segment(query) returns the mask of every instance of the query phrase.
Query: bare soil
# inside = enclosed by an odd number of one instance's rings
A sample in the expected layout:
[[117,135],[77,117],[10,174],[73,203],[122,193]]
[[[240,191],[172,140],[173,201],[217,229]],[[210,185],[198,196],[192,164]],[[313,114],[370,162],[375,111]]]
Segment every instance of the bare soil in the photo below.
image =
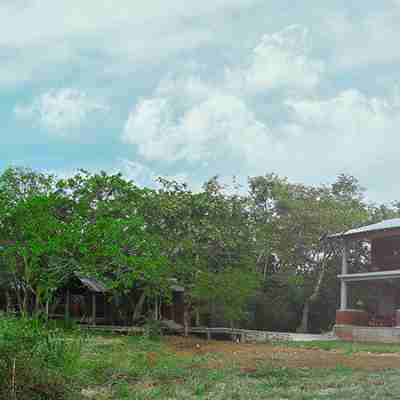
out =
[[269,361],[275,366],[305,368],[335,368],[339,365],[351,368],[372,371],[376,371],[394,368],[400,368],[400,353],[392,353],[380,354],[364,352],[349,354],[345,354],[343,350],[334,349],[329,351],[316,349],[308,349],[289,347],[283,345],[261,344],[240,344],[224,341],[218,341],[212,340],[208,341],[192,337],[180,337],[172,336],[167,339],[168,347],[178,355],[187,356],[213,354],[219,354],[218,360],[212,360],[210,367],[217,368],[223,368],[225,364],[224,360],[234,361],[239,364],[244,371],[250,371],[255,370],[258,362],[264,362]]

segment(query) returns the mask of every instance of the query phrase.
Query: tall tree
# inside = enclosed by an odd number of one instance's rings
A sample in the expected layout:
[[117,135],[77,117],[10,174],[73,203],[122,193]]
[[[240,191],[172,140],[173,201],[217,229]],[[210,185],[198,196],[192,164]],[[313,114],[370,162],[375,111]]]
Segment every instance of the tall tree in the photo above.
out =
[[[187,310],[193,307],[197,310],[209,307],[218,296],[220,300],[223,288],[219,284],[214,287],[221,292],[212,297],[209,291],[203,289],[214,284],[228,271],[233,274],[253,274],[252,267],[252,237],[246,204],[247,199],[235,193],[227,193],[215,177],[206,183],[202,191],[194,193],[185,185],[161,179],[162,186],[158,194],[159,206],[159,214],[153,219],[152,226],[158,228],[165,238],[164,248],[167,255],[174,267],[176,277],[185,287]],[[240,289],[240,280],[231,280],[238,284],[238,294]],[[239,316],[242,306],[236,308]]]
[[54,193],[54,177],[24,169],[7,169],[0,178],[0,242],[3,246],[3,259],[7,259],[3,264],[9,278],[9,282],[14,288],[18,300],[20,311],[27,313],[34,295],[38,305],[42,299],[47,301],[67,272],[61,261],[66,255],[62,239],[68,227],[60,217],[59,211],[65,201]]
[[254,178],[251,182],[253,191],[256,195],[261,193],[261,201],[269,206],[266,211],[271,225],[274,229],[274,240],[268,240],[279,260],[280,268],[303,278],[297,282],[301,283],[304,296],[301,322],[299,330],[308,332],[310,307],[319,300],[324,281],[327,275],[328,267],[338,255],[340,249],[336,242],[322,240],[329,233],[342,231],[367,219],[367,213],[362,200],[362,191],[355,178],[349,176],[341,175],[333,185],[316,187],[290,183],[286,180],[271,176]]

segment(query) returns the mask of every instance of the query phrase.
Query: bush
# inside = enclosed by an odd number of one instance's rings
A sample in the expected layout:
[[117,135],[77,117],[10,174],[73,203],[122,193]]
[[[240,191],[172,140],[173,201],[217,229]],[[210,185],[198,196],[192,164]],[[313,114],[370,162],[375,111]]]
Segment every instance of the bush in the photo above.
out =
[[72,396],[74,388],[71,382],[80,352],[80,341],[71,333],[67,336],[63,331],[39,319],[17,318],[0,314],[0,399],[16,399],[20,400],[31,399],[65,399]]
[[163,327],[161,321],[159,321],[152,319],[148,319],[144,325],[143,324],[144,332],[144,336],[149,339],[154,340],[158,340],[162,335],[163,331]]

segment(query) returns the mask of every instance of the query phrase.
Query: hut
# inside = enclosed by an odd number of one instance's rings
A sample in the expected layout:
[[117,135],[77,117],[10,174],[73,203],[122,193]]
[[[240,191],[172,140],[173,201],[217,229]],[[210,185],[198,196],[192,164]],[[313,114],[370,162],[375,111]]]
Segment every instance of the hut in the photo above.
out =
[[[340,307],[336,313],[336,323],[334,329],[337,336],[343,340],[356,341],[389,342],[400,342],[400,219],[390,219],[374,224],[365,226],[330,236],[330,238],[339,239],[342,245],[342,259],[341,272],[338,276],[340,284]],[[369,256],[363,264],[362,272],[352,270],[350,261],[351,249],[357,241],[365,243],[365,247],[369,250]]]
[[[128,326],[140,323],[144,316],[150,317],[156,320],[171,320],[180,325],[183,325],[184,293],[184,288],[176,283],[175,280],[171,280],[170,291],[171,289],[171,298],[167,300],[163,298],[150,299],[146,297],[144,291],[139,287],[133,290],[128,294],[114,295],[112,296],[106,287],[101,282],[94,278],[81,276],[75,274],[56,294],[54,303],[50,317],[57,318],[67,318],[84,324],[99,325],[109,325]],[[138,307],[140,309],[135,316]]]
[[[47,304],[46,309],[50,318],[71,320],[80,324],[110,326],[130,326],[136,324],[140,324],[145,316],[158,320],[170,320],[179,325],[183,325],[184,319],[184,288],[173,279],[170,286],[171,294],[170,299],[158,298],[154,300],[146,297],[143,290],[139,287],[133,290],[128,294],[112,295],[103,283],[95,278],[73,274],[64,285],[57,290],[51,303]],[[0,308],[9,312],[19,312],[13,291],[13,290],[0,290]],[[35,309],[35,300],[31,299],[30,309]],[[10,293],[10,299],[6,301],[4,293]]]

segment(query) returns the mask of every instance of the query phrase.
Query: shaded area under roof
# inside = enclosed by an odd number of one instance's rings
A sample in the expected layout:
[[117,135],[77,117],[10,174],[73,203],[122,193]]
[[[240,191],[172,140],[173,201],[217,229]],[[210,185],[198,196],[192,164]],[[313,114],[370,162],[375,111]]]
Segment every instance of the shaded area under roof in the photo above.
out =
[[[108,290],[104,284],[97,280],[93,278],[83,277],[79,275],[75,274],[76,278],[89,290],[93,292],[100,293],[104,293],[108,291]],[[183,292],[185,291],[184,287],[178,284],[176,279],[171,279],[171,284],[170,289],[175,292]]]
[[382,232],[394,229],[400,229],[400,218],[396,218],[394,219],[390,219],[382,221],[378,223],[368,225],[353,229],[340,233],[335,234],[328,236],[331,238],[349,237],[366,235],[371,234],[377,232]]

